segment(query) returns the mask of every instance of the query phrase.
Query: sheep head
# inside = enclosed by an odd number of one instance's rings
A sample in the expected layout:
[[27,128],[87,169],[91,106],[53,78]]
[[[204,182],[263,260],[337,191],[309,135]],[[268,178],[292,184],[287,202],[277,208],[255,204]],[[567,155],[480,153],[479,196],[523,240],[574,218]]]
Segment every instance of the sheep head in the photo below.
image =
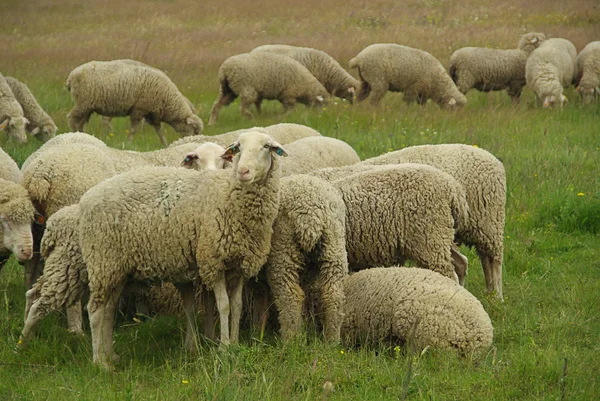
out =
[[0,122],[0,131],[6,130],[7,134],[15,139],[18,143],[22,144],[27,142],[27,138],[25,129],[26,125],[30,122],[24,117],[7,117],[4,121]]
[[226,169],[230,163],[225,159],[220,156],[226,151],[222,146],[211,142],[206,142],[201,145],[191,152],[187,154],[181,164],[183,167],[199,171],[214,170]]

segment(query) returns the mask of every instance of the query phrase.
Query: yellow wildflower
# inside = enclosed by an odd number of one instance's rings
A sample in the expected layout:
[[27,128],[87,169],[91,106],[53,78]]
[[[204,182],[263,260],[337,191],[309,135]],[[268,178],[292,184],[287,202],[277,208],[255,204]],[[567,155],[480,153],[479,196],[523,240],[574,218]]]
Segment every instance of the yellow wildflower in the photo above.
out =
[[187,380],[182,380],[181,383],[184,384],[189,384],[189,381]]
[[581,197],[585,195],[583,192],[579,192],[578,194],[577,192],[577,196]]
[[343,355],[345,354],[344,350],[340,350],[340,354]]

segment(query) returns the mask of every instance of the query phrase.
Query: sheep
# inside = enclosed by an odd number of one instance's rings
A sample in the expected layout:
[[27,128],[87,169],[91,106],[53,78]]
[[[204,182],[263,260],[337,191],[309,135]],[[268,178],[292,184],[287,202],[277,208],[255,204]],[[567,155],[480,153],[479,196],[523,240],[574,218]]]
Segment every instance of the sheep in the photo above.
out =
[[282,161],[281,174],[284,176],[295,174],[303,174],[319,168],[332,167],[338,167],[355,164],[361,161],[356,152],[350,145],[343,141],[329,137],[317,136],[305,138],[289,143],[286,147],[289,157]]
[[600,96],[600,41],[595,41],[587,44],[581,52],[577,55],[576,64],[576,73],[575,82],[577,85],[577,90],[580,94],[584,104],[590,104],[598,94]]
[[235,141],[241,132],[256,131],[260,131],[269,135],[279,143],[283,145],[306,137],[315,136],[322,136],[319,132],[310,127],[304,125],[292,123],[281,123],[264,127],[259,127],[247,128],[212,136],[202,135],[188,136],[177,140],[170,144],[171,147],[180,145],[186,143],[195,142],[193,143],[213,142],[223,146],[227,146]]
[[334,169],[315,170],[310,174],[329,180],[340,192],[346,206],[346,244],[350,272],[375,266],[388,266],[403,262],[407,258],[413,259],[418,265],[459,281],[454,265],[452,253],[456,251],[453,241],[456,229],[468,219],[468,207],[463,190],[453,177],[433,167],[420,164],[407,163],[395,166],[381,166],[375,169],[369,166],[356,165]]
[[449,65],[449,74],[461,93],[466,94],[472,87],[480,91],[495,91],[506,90],[514,105],[519,102],[522,90],[525,85],[525,64],[530,53],[540,45],[545,39],[544,33],[531,32],[522,36],[516,49],[494,49],[474,47],[466,47],[458,49],[451,55]]
[[374,44],[365,48],[349,62],[351,69],[357,68],[361,82],[357,95],[357,100],[361,101],[369,97],[372,104],[377,105],[388,90],[396,92],[404,92],[404,102],[410,103],[415,101],[422,105],[430,98],[444,108],[452,108],[466,104],[468,100],[458,89],[440,62],[430,54],[421,50],[395,44]]
[[261,110],[262,99],[279,100],[287,111],[291,109],[299,102],[308,106],[322,105],[328,96],[327,90],[321,84],[302,64],[288,57],[273,53],[265,52],[257,52],[236,55],[225,60],[219,68],[218,77],[220,84],[220,91],[212,107],[209,125],[215,125],[221,107],[231,104],[239,95],[241,102],[241,114],[251,119],[253,116],[249,109],[253,103],[256,107],[259,114]]
[[0,73],[0,131],[5,130],[9,138],[13,138],[17,143],[22,144],[27,142],[26,127],[29,121],[24,116],[24,112],[22,107],[17,100],[14,95],[4,76]]
[[[214,291],[220,318],[221,344],[237,343],[239,336],[239,322],[241,314],[241,290],[245,281],[255,275],[266,262],[269,251],[273,226],[279,205],[279,169],[277,157],[287,155],[283,147],[267,135],[259,132],[247,132],[240,135],[238,141],[228,147],[223,157],[233,161],[233,169],[203,172],[164,167],[144,167],[109,179],[91,189],[81,198],[79,230],[81,248],[88,272],[90,296],[88,307],[92,337],[94,362],[110,369],[110,360],[114,358],[112,350],[112,329],[115,306],[127,277],[137,280],[161,280],[174,282],[182,292],[188,327],[185,344],[188,349],[195,350],[193,312],[192,280],[199,278],[206,287]],[[226,287],[225,270],[239,271],[241,275],[231,295],[231,336],[229,328],[229,298]]]
[[6,76],[6,81],[12,91],[15,98],[21,106],[24,112],[24,116],[29,122],[26,127],[29,132],[44,142],[55,136],[57,130],[57,126],[52,119],[41,107],[36,100],[34,96],[26,85],[15,78]]
[[489,152],[473,146],[460,144],[442,144],[440,145],[425,145],[409,147],[363,161],[360,165],[383,165],[405,163],[418,163],[427,164],[446,172],[456,179],[464,189],[470,213],[464,225],[459,226],[456,233],[458,241],[466,245],[475,247],[483,268],[488,293],[495,292],[498,298],[503,299],[502,282],[503,244],[504,234],[506,197],[506,174],[502,162]]
[[31,258],[33,254],[33,241],[30,226],[34,220],[35,212],[32,204],[26,190],[19,184],[22,177],[21,172],[13,159],[0,147],[0,236],[3,240],[0,243],[0,271],[7,261],[11,253],[14,253],[16,258],[20,261],[25,261]]
[[76,105],[67,115],[70,128],[74,131],[82,131],[92,112],[111,117],[130,115],[131,125],[129,137],[130,142],[140,122],[143,118],[154,127],[164,147],[168,145],[161,131],[161,121],[166,122],[183,136],[196,135],[203,131],[203,122],[192,110],[187,100],[179,91],[175,85],[164,73],[152,67],[122,62],[118,60],[109,62],[92,61],[75,68],[69,75],[66,82],[67,89],[71,92]]
[[546,40],[536,49],[531,54],[527,60],[526,65],[526,78],[527,86],[531,88],[535,93],[538,99],[543,102],[543,108],[558,106],[561,108],[567,99],[563,94],[563,89],[570,86],[574,78],[576,58],[576,50],[574,46],[570,41],[560,38],[552,38]]
[[490,319],[479,300],[465,289],[447,278],[426,270],[400,267],[386,268],[374,268],[351,274],[344,278],[345,314],[341,331],[342,339],[348,344],[353,346],[359,343],[378,343],[406,345],[420,350],[429,346],[439,348],[456,349],[463,355],[480,352],[491,346],[493,338],[493,327]]
[[[64,136],[60,135],[45,144],[46,149],[41,153],[32,155],[33,160],[25,162],[23,170],[23,185],[27,190],[32,201],[41,215],[48,218],[61,208],[77,203],[83,194],[90,188],[104,180],[117,174],[142,166],[179,166],[186,155],[195,149],[199,144],[190,143],[151,152],[137,152],[114,149],[102,144],[80,142],[66,143],[62,145],[48,146],[53,141]],[[25,265],[26,288],[30,289],[43,270],[43,266],[37,254],[31,259]],[[39,249],[42,233],[34,233],[35,249]],[[71,136],[71,140],[82,139],[83,134]],[[220,153],[213,153],[213,159],[220,159]]]
[[276,53],[290,57],[297,61],[307,68],[311,73],[326,89],[328,93],[352,103],[356,91],[361,84],[345,70],[341,66],[335,59],[323,51],[311,48],[286,45],[279,45],[275,44],[256,47],[252,52],[264,51]]

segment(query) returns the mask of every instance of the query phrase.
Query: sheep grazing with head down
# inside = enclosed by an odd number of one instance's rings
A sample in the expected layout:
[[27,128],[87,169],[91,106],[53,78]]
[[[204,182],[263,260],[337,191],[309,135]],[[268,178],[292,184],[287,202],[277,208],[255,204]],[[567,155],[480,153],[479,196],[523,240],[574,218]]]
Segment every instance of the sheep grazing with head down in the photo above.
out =
[[539,101],[543,102],[543,107],[553,107],[557,106],[562,107],[568,99],[563,93],[563,88],[568,88],[572,83],[575,73],[576,55],[577,55],[575,46],[568,40],[560,38],[552,38],[546,40],[536,49],[531,54],[527,60],[526,65],[526,80],[527,84],[535,93]]
[[252,52],[233,56],[225,60],[219,68],[218,77],[220,84],[219,94],[212,107],[209,125],[216,123],[220,108],[230,104],[239,96],[241,103],[241,115],[251,118],[250,106],[254,104],[260,114],[262,99],[279,100],[283,105],[286,111],[292,109],[297,102],[310,106],[322,105],[329,95],[321,83],[301,64],[292,58],[277,54],[266,52]]
[[577,55],[576,64],[576,75],[575,82],[577,85],[577,90],[580,94],[584,104],[591,104],[596,97],[600,96],[600,41],[595,41],[587,44],[581,52]]
[[171,125],[181,136],[198,135],[204,130],[202,120],[194,113],[187,100],[168,77],[158,69],[138,63],[128,63],[117,60],[115,61],[92,61],[75,68],[69,75],[66,82],[67,89],[71,92],[76,105],[67,115],[70,128],[74,131],[81,131],[93,112],[109,117],[130,116],[131,124],[129,139],[131,140],[140,122],[144,119],[154,127],[163,145],[168,145],[161,131],[161,121]]
[[395,92],[403,92],[405,103],[417,102],[422,105],[430,98],[444,108],[453,108],[467,103],[466,97],[459,91],[443,66],[434,56],[422,50],[395,44],[374,44],[365,48],[349,62],[350,68],[357,68],[361,83],[357,96],[357,100],[362,101],[368,97],[373,105],[378,104],[388,90]]
[[16,99],[22,107],[25,117],[28,121],[26,128],[33,135],[45,142],[54,137],[58,128],[50,116],[43,110],[36,100],[34,96],[26,85],[15,78],[11,77],[6,77],[6,81],[11,89]]
[[256,47],[252,52],[266,51],[283,55],[290,57],[297,61],[306,67],[319,81],[326,89],[332,95],[348,101],[352,103],[355,95],[355,91],[359,88],[360,82],[353,77],[345,70],[341,66],[333,57],[323,51],[311,48],[277,44]]
[[465,289],[447,278],[426,270],[400,267],[368,269],[348,276],[344,279],[345,315],[341,331],[343,340],[350,345],[373,343],[398,344],[411,346],[422,349],[428,346],[439,348],[456,349],[463,355],[484,350],[492,344],[493,330],[491,320],[480,302]]
[[[94,361],[107,368],[114,357],[112,349],[113,314],[126,279],[173,281],[182,292],[187,320],[186,348],[195,349],[194,299],[192,281],[199,278],[206,287],[214,291],[220,317],[221,341],[223,345],[238,341],[242,302],[242,290],[245,280],[255,276],[266,262],[269,253],[273,226],[279,208],[279,169],[277,157],[287,155],[282,147],[269,136],[258,131],[240,134],[238,141],[228,147],[223,157],[233,162],[232,170],[200,172],[177,168],[146,167],[125,173],[107,180],[88,191],[81,199],[79,231],[82,251],[88,272],[90,295],[88,306],[92,336]],[[232,295],[228,296],[225,274],[230,269],[238,271],[240,278],[233,286]],[[231,302],[231,334],[229,327],[230,298]]]
[[526,83],[525,76],[525,67],[528,56],[545,40],[545,35],[541,33],[531,32],[522,36],[516,49],[494,49],[475,47],[466,47],[458,49],[452,54],[449,64],[449,73],[461,93],[465,94],[472,88],[485,92],[505,90],[515,104],[519,102],[522,90]]
[[0,131],[6,131],[8,137],[14,139],[17,143],[27,143],[26,126],[29,121],[25,118],[23,109],[15,97],[8,83],[4,76],[0,73]]

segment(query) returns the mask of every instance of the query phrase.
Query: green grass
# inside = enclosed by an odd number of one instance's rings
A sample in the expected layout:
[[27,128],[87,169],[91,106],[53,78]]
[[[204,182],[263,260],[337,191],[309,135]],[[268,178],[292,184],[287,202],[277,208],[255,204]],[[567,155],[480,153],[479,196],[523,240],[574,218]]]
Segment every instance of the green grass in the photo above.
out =
[[[190,355],[182,350],[184,321],[171,317],[158,317],[138,324],[120,319],[115,332],[115,349],[122,357],[113,374],[92,365],[89,332],[83,339],[67,332],[65,316],[55,312],[42,323],[36,339],[25,352],[14,351],[23,322],[24,290],[22,267],[12,259],[0,274],[0,400],[184,400],[393,399],[428,400],[592,400],[600,398],[600,185],[600,108],[582,106],[573,89],[566,91],[571,103],[563,110],[543,110],[536,107],[533,94],[527,89],[519,106],[513,107],[506,93],[468,93],[468,106],[455,113],[442,112],[434,103],[422,108],[404,105],[399,94],[388,94],[380,109],[365,105],[330,104],[321,113],[301,106],[283,118],[280,104],[265,102],[264,115],[251,122],[241,119],[237,102],[223,109],[217,125],[206,130],[209,135],[255,125],[266,125],[285,121],[306,124],[325,134],[346,140],[364,158],[407,146],[429,143],[468,143],[488,150],[503,160],[507,174],[507,217],[505,231],[504,304],[486,295],[481,267],[474,250],[463,249],[471,262],[466,287],[481,300],[494,325],[494,348],[477,357],[459,357],[452,352],[429,349],[421,355],[386,347],[350,349],[326,344],[309,328],[306,343],[281,344],[276,332],[243,331],[241,345],[224,352],[202,339],[200,355]],[[471,0],[454,4],[439,1],[379,2],[338,1],[294,3],[285,8],[272,1],[260,8],[256,2],[197,1],[187,0],[139,2],[9,1],[0,6],[4,17],[1,29],[2,73],[24,80],[64,133],[72,100],[62,85],[70,69],[90,59],[138,58],[165,70],[194,103],[205,123],[217,90],[216,69],[226,57],[266,43],[286,42],[322,48],[347,65],[347,60],[369,43],[391,41],[429,50],[445,64],[452,50],[467,45],[514,47],[521,32],[535,30],[569,38],[581,49],[587,42],[598,38],[600,13],[589,1],[574,1],[567,11],[562,1],[519,2]],[[110,133],[96,116],[86,129],[114,147],[141,150],[159,149],[158,136],[146,125],[130,145],[126,141],[127,119],[115,119]],[[41,143],[34,141],[19,147],[0,137],[0,144],[21,164]],[[333,393],[323,391],[325,381],[333,382]],[[167,127],[167,139],[171,141],[179,136]]]

